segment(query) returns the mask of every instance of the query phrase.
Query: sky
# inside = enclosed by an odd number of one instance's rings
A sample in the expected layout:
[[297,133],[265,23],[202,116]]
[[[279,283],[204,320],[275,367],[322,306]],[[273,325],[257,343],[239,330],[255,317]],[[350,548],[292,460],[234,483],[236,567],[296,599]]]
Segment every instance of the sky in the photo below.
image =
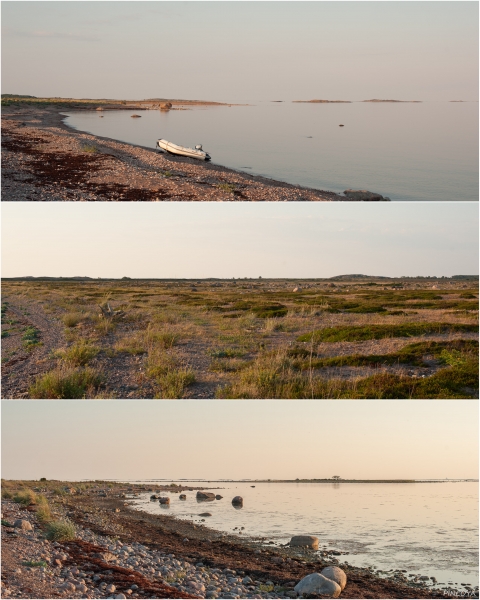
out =
[[99,479],[201,478],[210,479],[269,478],[273,479],[322,478],[338,474],[343,478],[478,478],[478,402],[473,400],[355,401],[341,400],[299,401],[187,401],[2,401],[2,477],[8,479],[58,479],[62,480]]
[[38,2],[2,1],[2,92],[43,96],[137,99],[156,97],[238,102],[321,98],[326,99],[361,100],[374,98],[433,101],[478,100],[478,2],[385,2],[116,2]]
[[126,203],[53,203],[11,202],[2,205],[2,276],[68,276],[152,278],[262,277],[267,278],[320,278],[346,274],[358,274],[392,276],[445,276],[478,274],[478,203],[220,203],[216,202]]

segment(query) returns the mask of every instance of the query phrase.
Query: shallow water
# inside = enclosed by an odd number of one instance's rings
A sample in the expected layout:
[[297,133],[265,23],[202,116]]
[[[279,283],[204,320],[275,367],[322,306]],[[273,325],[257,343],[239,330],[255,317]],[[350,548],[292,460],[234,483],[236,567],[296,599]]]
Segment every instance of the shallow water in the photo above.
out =
[[217,164],[294,184],[341,193],[348,188],[370,190],[399,201],[417,200],[432,201],[478,201],[478,103],[400,103],[300,104],[285,102],[242,106],[200,107],[189,110],[159,111],[137,111],[143,118],[131,119],[132,111],[102,111],[103,118],[95,111],[70,112],[65,122],[72,127],[97,135],[154,148],[157,139],[164,138],[177,144],[192,147],[200,142]]
[[[151,501],[149,492],[134,500],[134,506],[155,514],[170,514],[181,519],[200,521],[199,513],[209,512],[213,515],[205,519],[205,526],[235,535],[240,527],[245,527],[242,535],[265,538],[276,543],[287,543],[294,534],[317,535],[321,545],[350,554],[338,558],[357,566],[374,566],[382,570],[405,569],[410,573],[437,577],[438,583],[460,588],[463,582],[478,586],[478,483],[350,484],[308,484],[256,483],[253,489],[250,483],[197,483],[189,485],[219,486],[223,500],[210,502],[196,502],[196,492],[187,492],[187,501],[179,501],[177,494],[168,494],[171,499],[169,508]],[[232,507],[231,498],[240,494],[244,500],[243,509]]]

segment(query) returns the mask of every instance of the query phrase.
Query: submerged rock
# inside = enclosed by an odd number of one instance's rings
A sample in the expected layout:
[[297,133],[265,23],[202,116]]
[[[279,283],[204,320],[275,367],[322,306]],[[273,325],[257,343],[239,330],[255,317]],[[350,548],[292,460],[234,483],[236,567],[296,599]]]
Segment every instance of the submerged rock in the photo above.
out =
[[337,583],[340,587],[342,591],[343,591],[347,583],[347,577],[345,572],[340,568],[336,566],[328,566],[321,571],[321,575]]
[[348,189],[344,191],[345,196],[349,199],[359,201],[390,201],[390,198],[381,196],[383,195],[365,190],[356,190]]
[[338,598],[342,591],[340,586],[335,582],[317,573],[312,573],[303,578],[295,587],[294,591],[301,596],[304,595],[319,595],[332,598]]
[[209,492],[197,491],[196,498],[200,501],[210,501],[215,499],[215,494]]
[[319,541],[316,536],[304,535],[297,536],[293,536],[291,539],[290,544],[291,547],[304,547],[312,549],[317,550],[319,545]]

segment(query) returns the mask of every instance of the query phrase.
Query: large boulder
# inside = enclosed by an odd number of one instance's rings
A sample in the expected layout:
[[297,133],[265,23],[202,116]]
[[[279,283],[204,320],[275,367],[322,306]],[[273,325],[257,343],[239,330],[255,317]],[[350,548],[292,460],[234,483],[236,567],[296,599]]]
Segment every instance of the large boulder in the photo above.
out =
[[338,598],[341,593],[341,587],[335,582],[317,573],[312,573],[303,578],[295,587],[294,590],[299,596],[314,595],[318,595],[333,598]]
[[340,568],[336,566],[328,566],[321,571],[321,575],[337,583],[340,587],[342,591],[343,591],[347,583],[347,576],[345,572]]
[[314,536],[306,535],[299,535],[291,537],[290,546],[293,547],[301,547],[308,548],[314,550],[318,550],[319,542],[318,538]]
[[20,529],[24,531],[31,531],[34,529],[33,528],[30,522],[26,520],[21,519],[17,519],[14,523],[14,528],[16,528]]
[[241,496],[237,496],[232,499],[232,504],[235,506],[243,506],[243,499]]
[[210,501],[215,500],[215,494],[209,492],[197,491],[196,497],[198,502],[199,501]]
[[381,196],[383,195],[365,190],[356,190],[348,189],[344,191],[345,196],[350,200],[361,201],[390,201],[390,198]]

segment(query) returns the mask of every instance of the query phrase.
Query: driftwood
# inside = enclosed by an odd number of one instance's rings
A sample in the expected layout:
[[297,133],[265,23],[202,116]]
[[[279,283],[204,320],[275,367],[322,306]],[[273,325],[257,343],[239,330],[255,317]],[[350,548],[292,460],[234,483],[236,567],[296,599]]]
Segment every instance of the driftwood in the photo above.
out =
[[101,316],[102,316],[107,319],[111,319],[124,316],[124,311],[120,310],[113,310],[108,302],[107,302],[103,305],[99,305],[99,307],[101,311]]

